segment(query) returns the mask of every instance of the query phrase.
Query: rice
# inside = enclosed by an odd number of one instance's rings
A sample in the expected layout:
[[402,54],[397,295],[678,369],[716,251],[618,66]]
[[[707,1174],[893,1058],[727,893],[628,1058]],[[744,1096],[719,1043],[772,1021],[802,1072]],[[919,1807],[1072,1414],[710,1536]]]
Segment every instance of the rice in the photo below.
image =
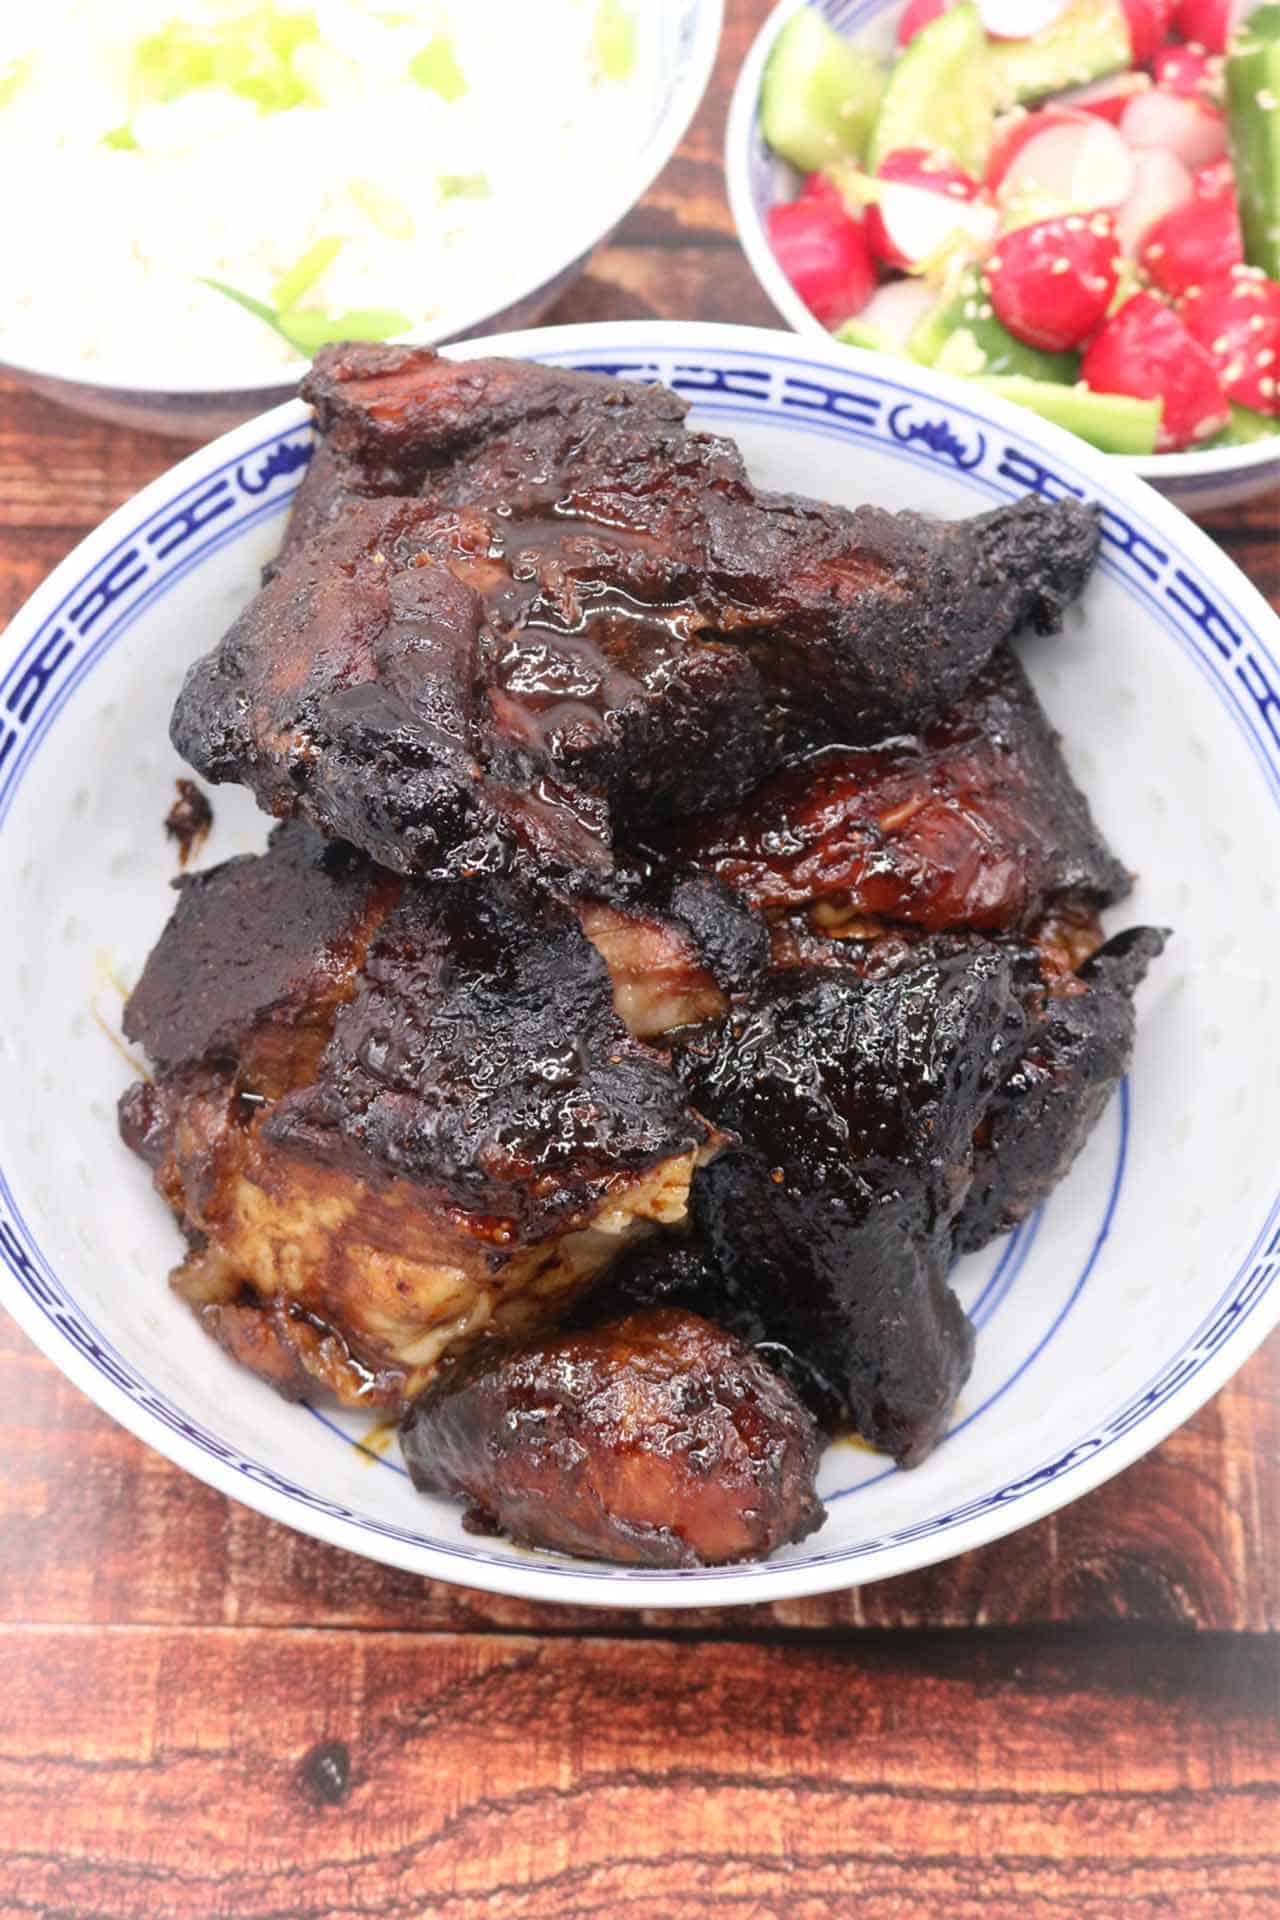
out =
[[[46,0],[0,30],[0,164],[8,186],[0,212],[0,357],[123,382],[128,368],[141,385],[252,382],[296,366],[327,332],[447,334],[452,316],[497,310],[556,265],[566,237],[586,228],[610,170],[636,155],[648,126],[640,0],[635,0],[236,0]],[[279,313],[292,342],[206,281],[214,279]]]

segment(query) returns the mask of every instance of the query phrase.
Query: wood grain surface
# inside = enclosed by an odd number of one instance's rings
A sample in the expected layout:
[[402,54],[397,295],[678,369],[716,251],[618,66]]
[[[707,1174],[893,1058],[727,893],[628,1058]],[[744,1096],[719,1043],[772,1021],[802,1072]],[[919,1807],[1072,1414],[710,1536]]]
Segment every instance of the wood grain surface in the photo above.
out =
[[[1047,1522],[936,1569],[849,1593],[750,1609],[639,1615],[541,1607],[417,1580],[296,1536],[186,1477],[98,1413],[0,1315],[0,1920],[356,1920],[597,1920],[669,1920],[722,1914],[736,1920],[972,1920],[1243,1919],[1280,1914],[1280,1340],[1271,1340],[1212,1403],[1144,1462]],[[766,0],[731,0],[715,84],[677,158],[550,319],[687,316],[771,324],[774,317],[735,244],[719,164],[727,95]],[[0,380],[0,621],[87,530],[184,451],[173,442],[98,427]],[[1280,497],[1205,523],[1265,592],[1280,605]]]

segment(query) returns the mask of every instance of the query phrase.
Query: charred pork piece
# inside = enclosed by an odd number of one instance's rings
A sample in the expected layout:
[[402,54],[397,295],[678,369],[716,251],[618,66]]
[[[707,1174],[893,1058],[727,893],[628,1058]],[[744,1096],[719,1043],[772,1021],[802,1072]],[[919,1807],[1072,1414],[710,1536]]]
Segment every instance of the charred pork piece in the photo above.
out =
[[776,1337],[752,1294],[744,1291],[734,1272],[722,1271],[704,1240],[690,1230],[664,1230],[634,1243],[614,1262],[586,1296],[568,1311],[564,1325],[578,1330],[660,1306],[696,1313],[741,1340],[790,1385],[824,1431],[835,1432],[846,1418],[841,1393],[818,1368]]
[[923,735],[864,750],[830,749],[783,770],[729,813],[678,824],[660,843],[663,856],[715,873],[752,905],[774,916],[810,908],[815,928],[838,938],[843,928],[860,938],[868,919],[913,925],[932,932],[952,927],[999,931],[1024,928],[1042,913],[1048,900],[1068,893],[1102,905],[1127,893],[1131,879],[1104,843],[1060,753],[1056,737],[1018,660],[1003,648],[949,711]]
[[853,511],[753,488],[733,442],[684,429],[684,403],[661,388],[601,381],[598,377],[504,360],[453,362],[418,349],[341,347],[320,355],[304,389],[315,406],[323,443],[300,499],[293,539],[302,540],[360,494],[414,493],[439,507],[498,506],[517,515],[556,513],[613,535],[639,536],[667,565],[669,594],[692,601],[710,626],[748,647],[787,721],[788,739],[864,744],[927,724],[953,702],[999,643],[1025,624],[1051,632],[1089,577],[1099,539],[1096,514],[1073,500],[1050,504],[1035,498],[956,524],[867,507]]
[[953,1219],[969,1188],[974,1134],[991,1100],[997,1060],[1018,1057],[1024,1025],[1015,967],[1008,954],[991,944],[935,955],[921,950],[913,964],[879,979],[798,967],[768,979],[754,1000],[718,1030],[690,1043],[683,1055],[683,1073],[695,1107],[740,1140],[699,1171],[691,1215],[726,1283],[757,1313],[764,1329],[830,1385],[856,1430],[906,1465],[918,1463],[935,1444],[972,1360],[972,1330],[946,1280]]
[[[451,360],[428,348],[349,344],[321,350],[302,386],[314,409],[320,442],[294,504],[286,538],[286,552],[337,518],[354,499],[390,496],[419,497],[441,507],[499,505],[521,513],[552,511],[565,496],[571,474],[626,469],[638,477],[657,459],[676,460],[682,450],[687,403],[665,387],[505,359]],[[716,454],[725,471],[742,476],[742,459],[731,442],[719,441]]]
[[495,869],[522,847],[540,869],[603,874],[611,868],[611,808],[642,824],[736,799],[776,762],[760,681],[746,653],[709,635],[678,595],[665,599],[667,567],[636,542],[623,554],[616,536],[602,552],[592,530],[568,522],[518,523],[472,510],[442,517],[416,502],[363,502],[285,562],[215,651],[191,670],[175,711],[172,736],[180,751],[213,781],[243,780],[270,813],[302,813],[326,833],[351,840],[390,869],[448,876]]
[[971,1251],[1016,1225],[1039,1205],[1074,1163],[1130,1062],[1135,1035],[1134,992],[1166,942],[1163,931],[1139,926],[1116,936],[1084,963],[1078,974],[1058,973],[1024,1051],[1000,1086],[979,1129],[972,1186],[956,1223],[956,1250]]
[[627,1030],[641,1039],[655,1037],[726,1014],[732,997],[748,989],[765,969],[770,940],[765,925],[713,876],[666,876],[666,884],[618,887],[614,902],[587,901],[577,908],[583,930],[604,957],[613,982],[615,1007]]
[[277,833],[267,854],[191,878],[126,1010],[126,1029],[152,1052],[158,1078],[130,1089],[121,1104],[122,1135],[148,1162],[191,1243],[174,1283],[218,1340],[289,1394],[318,1381],[352,1404],[398,1406],[430,1377],[438,1360],[491,1330],[512,1336],[551,1320],[636,1235],[685,1219],[691,1174],[711,1139],[661,1059],[632,1040],[615,1016],[607,967],[566,910],[502,883],[404,884],[297,823]]
[[401,884],[344,843],[327,841],[303,821],[293,821],[274,829],[267,855],[235,858],[207,871],[180,876],[174,883],[179,900],[124,1010],[125,1037],[144,1048],[161,1080],[203,1064],[234,1075],[258,1098],[274,1098],[311,1074],[330,1036],[339,1003],[346,997],[373,932],[400,892]]
[[813,1532],[825,1517],[814,1486],[821,1445],[813,1421],[785,1383],[740,1341],[691,1313],[662,1307],[588,1330],[552,1335],[512,1350],[484,1347],[417,1398],[402,1424],[402,1443],[413,1480],[421,1490],[463,1495],[471,1504],[467,1525],[474,1531],[502,1532],[527,1545],[629,1565],[689,1568],[755,1559]]
[[[397,870],[439,874],[492,866],[513,838],[571,870],[608,872],[612,810],[629,830],[732,804],[799,745],[866,743],[926,725],[953,702],[1001,641],[1025,623],[1049,631],[1089,576],[1099,535],[1091,508],[1031,499],[954,525],[872,508],[845,510],[753,489],[730,442],[685,431],[681,404],[648,388],[610,397],[605,383],[514,363],[452,363],[418,352],[364,358],[351,348],[315,377],[327,439],[313,471],[317,489],[339,456],[363,477],[333,512],[313,495],[299,525],[309,528],[215,653],[192,670],[174,713],[174,743],[212,781],[243,780],[270,812],[298,811]],[[416,507],[372,497],[401,486],[421,495]]]

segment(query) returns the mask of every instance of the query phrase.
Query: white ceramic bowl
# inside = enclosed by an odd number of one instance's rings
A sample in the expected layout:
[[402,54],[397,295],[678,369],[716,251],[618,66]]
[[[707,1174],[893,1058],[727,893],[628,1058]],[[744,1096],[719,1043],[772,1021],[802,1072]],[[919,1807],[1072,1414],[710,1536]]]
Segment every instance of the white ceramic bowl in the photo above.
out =
[[[722,30],[724,0],[645,0],[634,9],[637,29],[646,44],[637,70],[648,76],[646,136],[637,145],[598,154],[591,193],[578,204],[570,199],[547,213],[537,267],[514,283],[501,309],[484,302],[452,312],[439,332],[416,330],[406,338],[433,343],[533,325],[582,271],[591,252],[603,243],[661,172],[685,133],[701,101],[714,64]],[[263,377],[247,376],[243,366],[207,366],[188,385],[156,387],[139,382],[136,369],[104,369],[94,382],[55,359],[7,359],[0,345],[0,365],[35,390],[78,411],[125,426],[187,437],[208,437],[227,430],[294,394],[297,377],[282,377],[279,368]]]
[[[1067,1181],[1015,1235],[961,1264],[956,1283],[979,1328],[976,1368],[943,1445],[912,1474],[847,1443],[830,1448],[820,1477],[830,1514],[822,1533],[760,1566],[704,1572],[636,1572],[530,1553],[465,1535],[456,1506],[414,1494],[396,1457],[360,1450],[361,1420],[284,1403],[212,1345],[164,1282],[180,1238],[142,1168],[117,1140],[113,1105],[133,1074],[115,1039],[121,1000],[172,907],[173,852],[160,827],[181,766],[167,743],[167,714],[187,663],[219,637],[274,550],[311,441],[306,411],[292,402],[190,457],[116,513],[54,572],[0,642],[0,887],[10,933],[0,949],[0,1299],[65,1372],[134,1433],[228,1494],[318,1537],[420,1573],[537,1598],[647,1606],[762,1600],[845,1586],[930,1563],[1026,1524],[1099,1483],[1156,1443],[1224,1382],[1280,1316],[1280,1219],[1275,1158],[1275,1100],[1280,1077],[1280,623],[1232,564],[1184,517],[1118,465],[1028,414],[902,364],[768,331],[657,322],[545,330],[466,346],[669,382],[693,400],[696,421],[736,436],[760,480],[836,499],[968,513],[1027,491],[1077,492],[1103,503],[1105,539],[1098,573],[1064,633],[1021,649],[1104,827],[1141,876],[1135,897],[1110,919],[1171,924],[1176,935],[1142,993],[1135,1068]],[[243,793],[219,788],[207,862],[261,846],[267,826]]]
[[[764,223],[769,206],[794,196],[799,176],[769,150],[761,132],[758,109],[762,77],[768,56],[786,19],[811,3],[838,32],[890,56],[906,0],[780,0],[756,36],[736,82],[726,131],[725,166],[731,208],[741,242],[759,282],[782,317],[799,333],[816,338],[838,353],[842,350],[800,299],[777,264]],[[1200,513],[1250,500],[1280,486],[1280,438],[1249,446],[1143,457],[1108,456],[1109,462],[1141,475],[1188,512]]]

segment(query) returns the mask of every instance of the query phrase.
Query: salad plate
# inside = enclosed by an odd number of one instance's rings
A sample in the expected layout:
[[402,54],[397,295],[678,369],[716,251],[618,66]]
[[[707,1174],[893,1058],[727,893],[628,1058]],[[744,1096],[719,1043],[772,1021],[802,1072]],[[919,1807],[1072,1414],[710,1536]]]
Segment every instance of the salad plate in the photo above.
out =
[[[1096,246],[1099,236],[1059,231],[1071,214],[1053,222],[1061,194],[1080,193],[1079,207],[1108,201],[1101,213],[1134,256],[1120,264],[1111,298],[1110,320],[1144,280],[1158,210],[1166,207],[1179,222],[1179,248],[1186,233],[1209,255],[1222,243],[1222,223],[1202,221],[1203,193],[1223,185],[1225,158],[1222,113],[1202,96],[1175,98],[1174,85],[1195,88],[1177,74],[1178,42],[1164,47],[1158,57],[1174,63],[1154,85],[1149,58],[1139,71],[1114,73],[1114,34],[1125,39],[1127,18],[1158,14],[1137,0],[1072,0],[1069,6],[1033,3],[1012,7],[983,3],[961,11],[1000,19],[1010,34],[1024,21],[1052,20],[1047,34],[990,43],[1017,58],[1048,62],[1041,87],[1028,95],[1033,111],[1019,105],[988,129],[969,159],[987,188],[974,206],[960,204],[961,224],[974,225],[973,244],[980,252],[993,244],[998,216],[1008,228],[1043,221],[1058,259],[1067,249]],[[1142,291],[1143,314],[1134,313],[1103,359],[1087,331],[1076,342],[1092,365],[1071,364],[1078,354],[1040,351],[1010,334],[990,309],[991,273],[984,288],[970,277],[933,300],[919,281],[890,278],[873,295],[871,281],[851,296],[869,302],[841,329],[857,346],[873,344],[864,324],[880,315],[901,335],[890,342],[893,353],[920,355],[952,371],[993,376],[1010,393],[1031,378],[1030,399],[1047,409],[1050,419],[1073,425],[1073,394],[1083,370],[1092,371],[1095,394],[1085,395],[1080,433],[1109,449],[1109,459],[1146,479],[1187,511],[1199,514],[1259,497],[1280,485],[1280,432],[1257,411],[1235,407],[1228,420],[1228,398],[1200,359],[1200,345],[1184,341],[1169,309],[1183,310],[1187,303],[1156,287]],[[771,147],[765,133],[765,104],[771,75],[778,112],[801,120],[825,99],[820,66],[832,33],[856,51],[863,73],[889,77],[891,100],[894,76],[908,67],[947,9],[905,0],[779,0],[761,27],[737,76],[725,136],[725,175],[737,234],[760,285],[787,324],[808,337],[831,343],[833,334],[792,284],[776,252],[770,215],[808,193],[803,170],[791,165]],[[1190,416],[1214,404],[1220,411],[1206,426],[1225,429],[1214,438],[1173,451],[1155,451],[1137,420],[1138,401],[1124,397],[1109,411],[1111,394],[1150,393],[1141,369],[1160,349],[1149,338],[1153,310],[1156,324],[1172,340],[1167,362]],[[910,186],[899,180],[885,233],[900,233],[900,219],[914,227],[937,192],[921,195],[916,188],[935,179],[944,194],[965,195],[965,169],[954,180],[936,154],[917,149],[918,128],[901,135],[908,149],[888,156],[890,177],[914,155]],[[937,57],[927,51],[916,63],[925,68],[917,105],[932,138],[931,99],[968,98],[978,85],[971,69],[929,76],[928,63]],[[1108,249],[1101,247],[1097,256],[1062,262],[1063,282],[1045,273],[1036,289],[1052,320],[1064,305],[1054,290],[1075,279],[1074,267],[1091,272]],[[1234,341],[1230,307],[1215,300],[1196,327],[1214,348]],[[821,232],[796,229],[792,244],[809,269],[832,266],[830,243]],[[1184,126],[1179,116],[1200,112],[1211,128],[1201,151],[1219,156],[1193,171],[1199,129]],[[1041,125],[1050,131],[1048,165],[1055,175],[1051,190],[1046,167],[1031,158],[1031,137]],[[1130,86],[1148,125],[1138,125],[1133,146],[1125,136],[1126,89]],[[937,122],[945,136],[963,141],[964,104]],[[1136,145],[1165,132],[1191,156],[1187,165],[1172,151]],[[1268,292],[1268,325],[1280,339],[1280,292],[1273,285]],[[908,16],[925,24],[903,53],[896,36]],[[1197,277],[1200,257],[1193,249],[1171,289]],[[1263,86],[1250,124],[1266,126],[1270,92]],[[1274,410],[1274,388],[1248,387],[1252,403]],[[1216,294],[1231,283],[1226,269],[1205,265]],[[871,160],[877,143],[875,94],[869,102]],[[1021,260],[1002,233],[1002,268]],[[867,232],[883,250],[885,237],[872,235],[875,204],[868,207]],[[881,273],[884,262],[867,261],[848,270]],[[1266,358],[1254,372],[1263,383],[1273,378]],[[803,16],[813,16],[813,33],[796,33]],[[1236,3],[1230,11],[1237,20],[1256,9]],[[1242,323],[1243,357],[1250,338],[1247,312]],[[831,162],[836,174],[844,175],[848,156]],[[1116,188],[1113,170],[1118,166],[1129,184]],[[1280,45],[1269,47],[1266,58],[1280,63]],[[1176,199],[1179,194],[1198,197],[1195,209]],[[1261,8],[1274,22],[1280,22],[1280,8]],[[1264,168],[1250,168],[1260,182],[1270,176]],[[1194,359],[1199,377],[1193,383],[1187,369]],[[1066,61],[1050,85],[1054,61]],[[1235,195],[1235,182],[1228,170],[1229,199]],[[1037,334],[1045,347],[1062,343]],[[1109,202],[1122,192],[1129,196],[1113,207]],[[816,71],[805,72],[806,59],[816,62]],[[1260,351],[1276,353],[1274,342]],[[1085,37],[1073,49],[1073,35]]]

